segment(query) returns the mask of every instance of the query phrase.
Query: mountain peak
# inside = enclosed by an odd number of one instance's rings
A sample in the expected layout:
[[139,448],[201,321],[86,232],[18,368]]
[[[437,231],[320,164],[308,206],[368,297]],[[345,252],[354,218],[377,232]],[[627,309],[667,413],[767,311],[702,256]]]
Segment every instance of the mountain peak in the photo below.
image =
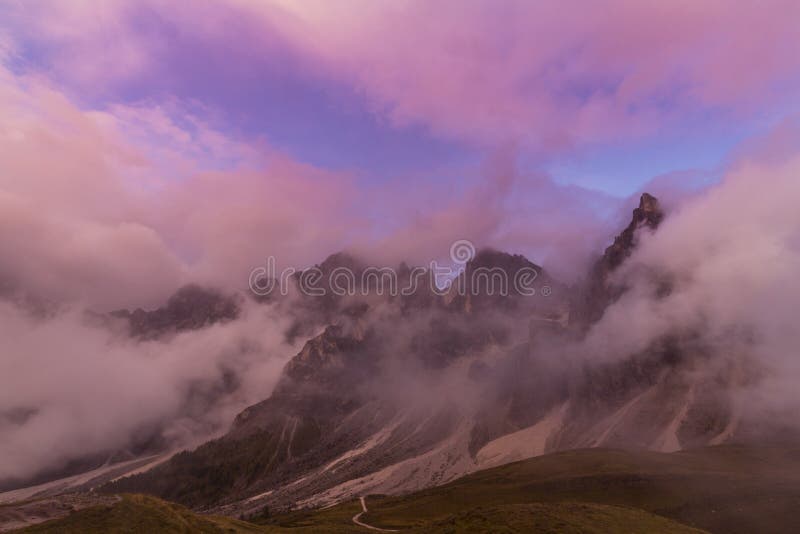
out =
[[659,202],[657,198],[650,194],[644,191],[640,198],[640,203],[639,207],[642,209],[653,209],[657,207]]
[[137,309],[132,312],[127,310],[113,311],[111,315],[128,321],[130,334],[135,337],[144,338],[155,338],[165,333],[199,329],[212,324],[235,319],[239,316],[240,308],[236,298],[215,289],[203,287],[195,284],[190,284],[180,288],[171,296],[163,307],[149,311]]
[[665,216],[657,198],[647,193],[643,193],[638,207],[633,210],[631,223],[615,238],[614,243],[605,250],[601,263],[606,272],[616,269],[632,252],[635,246],[635,236],[638,229],[642,227],[647,227],[653,230],[657,229]]
[[627,227],[616,237],[611,245],[606,248],[603,255],[595,265],[589,283],[589,288],[587,294],[588,305],[586,315],[589,324],[599,318],[605,308],[619,292],[619,288],[613,289],[609,287],[610,281],[610,273],[619,267],[633,252],[636,246],[636,239],[637,233],[641,228],[645,227],[652,231],[658,228],[665,216],[658,199],[654,196],[646,192],[641,195],[638,207],[633,210],[631,220]]
[[540,267],[529,261],[525,256],[521,255],[504,252],[491,248],[482,248],[476,254],[468,263],[467,270],[478,268],[500,268],[511,275],[521,268],[526,267],[535,269],[539,271]]
[[328,256],[322,263],[315,266],[324,273],[329,273],[338,268],[345,268],[356,272],[364,269],[363,262],[358,258],[349,252],[345,251],[339,251]]
[[663,211],[657,198],[646,192],[641,195],[639,206],[633,213],[633,222],[643,222],[648,226],[654,229],[658,226],[663,218]]

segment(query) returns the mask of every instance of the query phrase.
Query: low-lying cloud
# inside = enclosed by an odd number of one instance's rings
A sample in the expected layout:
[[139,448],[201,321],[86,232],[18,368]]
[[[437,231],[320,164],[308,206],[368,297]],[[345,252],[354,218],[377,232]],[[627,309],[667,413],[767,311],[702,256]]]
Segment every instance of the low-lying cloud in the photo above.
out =
[[771,143],[753,143],[755,147],[735,160],[721,183],[675,207],[655,233],[642,235],[637,250],[616,275],[616,283],[628,288],[621,298],[607,309],[603,317],[591,330],[585,342],[587,350],[598,358],[621,358],[646,350],[656,342],[669,337],[688,337],[715,357],[729,363],[743,358],[763,376],[749,393],[749,406],[781,408],[785,416],[798,407],[798,398],[787,385],[800,379],[800,335],[795,309],[800,296],[797,274],[800,270],[800,213],[797,203],[800,198],[800,159],[795,148],[780,141],[797,136],[797,123],[789,121],[764,138]]
[[269,395],[283,365],[299,348],[285,341],[286,316],[267,306],[246,305],[238,320],[151,341],[140,341],[128,337],[126,328],[115,329],[73,308],[42,318],[33,316],[10,303],[0,303],[0,336],[3,340],[3,356],[0,360],[0,376],[4,377],[0,395],[0,480],[19,479],[62,466],[68,461],[105,452],[109,456],[154,441],[150,451],[190,446],[226,430],[236,413]]

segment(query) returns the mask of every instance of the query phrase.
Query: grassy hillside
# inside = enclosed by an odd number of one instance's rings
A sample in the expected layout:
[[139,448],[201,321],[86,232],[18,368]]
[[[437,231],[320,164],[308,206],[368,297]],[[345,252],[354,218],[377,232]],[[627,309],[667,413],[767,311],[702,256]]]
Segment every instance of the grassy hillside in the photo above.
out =
[[670,454],[595,449],[556,453],[479,472],[446,485],[399,497],[373,497],[368,499],[370,512],[362,518],[372,525],[401,529],[419,527],[443,521],[473,509],[517,504],[579,502],[638,508],[695,527],[719,533],[784,532],[800,532],[800,449],[713,447]]
[[[369,531],[352,523],[352,517],[360,510],[360,506],[354,502],[325,511],[309,514],[292,514],[280,520],[291,522],[292,526],[260,525],[224,518],[196,514],[181,506],[165,502],[153,497],[138,495],[125,495],[119,502],[109,506],[99,506],[78,511],[67,517],[27,528],[20,532],[33,533],[83,534],[104,533],[223,533],[236,534],[257,533],[270,534],[353,533]],[[624,532],[630,534],[702,534],[702,532],[640,510],[618,507],[581,503],[508,505],[470,510],[407,530],[414,533],[443,533],[528,532],[570,534],[598,534],[612,532]]]
[[[696,533],[702,531],[725,533],[800,532],[800,449],[721,446],[669,454],[596,449],[556,453],[475,473],[446,485],[403,496],[367,496],[369,510],[360,520],[375,526],[418,533],[439,532],[554,532]],[[265,515],[248,522],[196,514],[183,507],[148,497],[132,495],[111,506],[101,506],[78,511],[63,519],[30,528],[26,532],[262,532],[267,533],[368,532],[352,523],[352,517],[362,509],[356,500],[324,510],[305,510],[274,516]]]
[[20,531],[27,533],[90,534],[121,533],[182,533],[219,534],[223,533],[240,534],[263,532],[262,528],[243,522],[227,518],[198,515],[179,505],[163,501],[154,497],[139,495],[124,495],[119,502],[112,505],[95,506],[77,511],[66,517],[32,526]]
[[670,520],[640,510],[611,506],[583,503],[563,503],[541,504],[507,505],[489,508],[479,508],[454,515],[446,519],[412,530],[419,533],[510,533],[533,532],[540,534],[605,534],[609,533],[644,534],[700,534],[704,531],[691,528]]

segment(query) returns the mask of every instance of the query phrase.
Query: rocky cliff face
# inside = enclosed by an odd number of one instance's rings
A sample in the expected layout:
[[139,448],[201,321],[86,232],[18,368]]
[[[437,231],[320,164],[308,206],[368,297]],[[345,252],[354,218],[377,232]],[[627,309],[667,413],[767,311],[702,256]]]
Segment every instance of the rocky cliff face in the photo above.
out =
[[632,219],[628,226],[615,238],[613,243],[604,252],[603,256],[595,268],[595,272],[601,275],[607,274],[620,266],[625,259],[630,256],[635,246],[637,236],[642,229],[655,231],[665,216],[658,200],[647,192],[641,196],[639,205],[633,212]]
[[636,245],[637,240],[643,232],[656,231],[665,216],[658,200],[650,194],[645,193],[641,196],[639,206],[633,210],[632,218],[628,226],[618,235],[614,239],[613,243],[606,248],[602,256],[594,265],[589,274],[587,285],[581,296],[583,300],[578,311],[585,325],[589,325],[599,319],[606,307],[622,293],[624,287],[612,285],[611,275],[632,253]]
[[[325,310],[314,318],[329,323],[286,366],[272,397],[241,412],[228,434],[144,474],[114,483],[114,491],[147,491],[194,506],[235,514],[251,512],[266,505],[279,508],[321,505],[362,494],[403,492],[445,482],[471,471],[556,450],[584,447],[615,446],[669,450],[728,441],[741,432],[733,391],[743,383],[745,361],[709,366],[705,348],[688,333],[662,340],[640,353],[622,355],[611,361],[593,361],[584,342],[587,330],[626,288],[611,285],[611,274],[631,255],[641,232],[655,231],[664,216],[656,199],[645,193],[628,226],[609,246],[590,274],[588,287],[577,295],[523,257],[490,250],[479,253],[455,282],[467,290],[439,295],[427,290],[405,297],[366,295],[357,298],[331,297],[319,305]],[[522,269],[536,272],[533,295],[490,293],[473,288],[475,271],[497,271],[511,281]],[[319,266],[324,272],[344,263],[357,270],[361,264],[345,256],[334,256]],[[314,306],[313,299],[300,302],[303,307]]]

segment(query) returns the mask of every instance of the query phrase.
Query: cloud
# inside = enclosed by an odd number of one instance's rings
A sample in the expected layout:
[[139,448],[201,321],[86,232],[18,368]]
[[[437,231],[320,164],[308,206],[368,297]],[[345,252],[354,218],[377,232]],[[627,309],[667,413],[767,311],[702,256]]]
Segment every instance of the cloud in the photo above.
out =
[[349,0],[333,5],[323,0],[291,1],[231,0],[225,3],[198,1],[189,6],[158,0],[142,2],[115,0],[98,5],[92,2],[38,2],[7,8],[11,35],[42,50],[41,58],[54,74],[90,93],[112,91],[120,81],[166,87],[192,69],[189,50],[200,50],[211,68],[224,72],[233,64],[243,72],[264,67],[259,62],[264,55],[289,62],[274,67],[276,77],[289,67],[303,70],[323,88],[327,81],[342,82],[366,96],[376,113],[397,125],[422,124],[441,136],[494,147],[513,141],[545,155],[589,143],[603,143],[701,127],[714,117],[716,122],[758,118],[796,104],[800,62],[794,52],[799,43],[793,22],[800,14],[796,1],[778,0],[732,8],[724,1],[653,3],[610,0],[568,9],[556,2],[510,1],[499,6],[491,0],[393,3]]
[[283,342],[283,331],[288,325],[284,316],[268,306],[247,306],[240,320],[179,334],[168,340],[141,342],[115,335],[114,331],[90,322],[79,310],[69,309],[43,320],[32,318],[8,303],[0,303],[0,333],[3,339],[3,356],[0,360],[0,377],[15,377],[0,388],[0,480],[28,476],[64,465],[66,461],[102,452],[110,454],[159,436],[171,447],[187,447],[226,429],[236,412],[268,395],[285,361],[298,349]]
[[289,264],[310,262],[340,246],[354,220],[347,212],[354,197],[349,177],[296,162],[257,140],[243,143],[217,131],[177,104],[171,107],[114,105],[100,110],[82,109],[43,79],[0,70],[0,108],[6,120],[0,133],[0,241],[5,249],[18,251],[0,259],[0,276],[6,282],[50,300],[83,300],[99,309],[157,305],[182,282],[197,280],[233,287],[244,287],[249,271],[271,253]]
[[45,78],[0,69],[0,108],[6,118],[0,139],[0,220],[0,244],[21,253],[0,259],[0,277],[8,283],[55,302],[81,300],[98,310],[158,305],[181,284],[192,281],[238,289],[245,287],[249,272],[274,255],[281,266],[306,267],[343,248],[357,248],[376,261],[424,263],[445,256],[453,240],[468,238],[481,245],[503,246],[550,263],[568,275],[574,274],[604,234],[603,212],[619,200],[587,190],[556,185],[549,176],[518,170],[515,150],[500,150],[479,169],[442,169],[461,184],[458,190],[430,179],[430,174],[396,180],[379,190],[364,186],[353,173],[327,171],[292,159],[260,139],[242,140],[214,128],[203,117],[178,101],[132,105],[112,104],[99,109],[82,108]]
[[[743,359],[752,363],[764,377],[754,390],[747,393],[750,413],[764,419],[767,409],[797,410],[797,399],[786,386],[800,379],[800,363],[797,358],[798,334],[794,309],[800,297],[797,273],[800,268],[800,211],[796,208],[800,194],[800,154],[795,146],[789,151],[787,142],[797,136],[796,122],[780,126],[757,142],[750,142],[738,152],[721,183],[675,207],[655,234],[643,235],[637,250],[617,275],[617,282],[628,288],[627,292],[606,311],[600,322],[593,327],[585,343],[588,351],[598,358],[620,358],[646,350],[661,339],[696,339],[695,347],[702,347],[708,354],[687,354],[700,361],[710,353],[715,361],[732,362]],[[757,374],[751,373],[750,380],[755,381]]]
[[397,124],[422,123],[440,134],[490,145],[513,141],[549,151],[572,145],[641,136],[704,116],[745,116],[781,108],[798,84],[797,35],[791,22],[799,12],[796,3],[779,1],[730,9],[726,2],[675,2],[668,4],[610,1],[568,9],[556,2],[438,2],[391,3],[352,1],[332,5],[323,1],[277,2],[287,13],[279,19],[273,6],[247,0],[238,3],[261,13],[338,76],[342,76],[372,99],[376,108]]
[[382,196],[371,200],[385,209],[380,214],[383,221],[391,223],[389,232],[369,242],[366,255],[390,263],[404,261],[426,265],[432,259],[447,260],[451,244],[460,239],[469,239],[478,247],[492,247],[511,252],[523,254],[565,280],[574,281],[584,275],[586,266],[613,232],[611,215],[622,203],[621,199],[576,186],[558,184],[547,174],[520,168],[518,150],[506,148],[494,152],[476,172],[466,172],[460,176],[459,187],[455,189],[434,183],[404,184],[399,188],[385,187]]

